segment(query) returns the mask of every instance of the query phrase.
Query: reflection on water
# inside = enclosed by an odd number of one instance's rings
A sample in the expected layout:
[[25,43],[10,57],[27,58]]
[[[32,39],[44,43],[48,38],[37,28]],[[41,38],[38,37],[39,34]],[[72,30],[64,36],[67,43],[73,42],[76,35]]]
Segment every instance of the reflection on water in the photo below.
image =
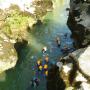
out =
[[[45,18],[47,22],[44,24],[38,26],[38,25],[32,28],[33,30],[27,34],[29,34],[28,41],[29,39],[29,43],[28,46],[22,49],[20,53],[19,59],[19,63],[17,63],[16,67],[6,72],[6,81],[4,82],[0,82],[0,90],[27,90],[25,89],[32,90],[46,90],[46,80],[39,77],[40,79],[40,86],[39,84],[38,88],[32,88],[30,87],[30,83],[31,79],[35,76],[35,70],[33,70],[33,66],[35,66],[37,60],[39,59],[43,60],[45,55],[45,54],[42,53],[42,49],[45,45],[48,49],[46,53],[49,57],[49,61],[53,63],[53,64],[64,54],[61,51],[62,48],[66,45],[70,48],[74,46],[72,45],[73,41],[70,37],[70,35],[71,33],[66,25],[67,15],[68,14],[65,10],[66,7],[68,6],[69,0],[65,0],[65,3],[64,0],[55,0],[57,1],[53,0],[55,3],[54,5],[55,9],[51,13],[49,12],[46,16]],[[57,48],[56,37],[59,37],[61,41],[61,44],[60,49],[58,46]],[[66,39],[64,35],[67,33],[67,37]]]

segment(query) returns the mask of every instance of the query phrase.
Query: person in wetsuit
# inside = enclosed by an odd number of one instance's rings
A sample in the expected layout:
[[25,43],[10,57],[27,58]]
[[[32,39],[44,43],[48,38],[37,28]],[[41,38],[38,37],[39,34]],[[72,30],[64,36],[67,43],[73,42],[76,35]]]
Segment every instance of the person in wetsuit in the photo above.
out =
[[34,77],[31,81],[31,87],[38,87],[39,85],[40,80],[38,78]]

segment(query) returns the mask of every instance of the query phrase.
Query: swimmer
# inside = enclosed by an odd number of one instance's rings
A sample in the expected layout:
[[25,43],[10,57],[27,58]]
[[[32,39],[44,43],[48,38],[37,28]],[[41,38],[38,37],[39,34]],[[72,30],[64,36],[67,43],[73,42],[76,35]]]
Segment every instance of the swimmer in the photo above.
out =
[[40,85],[39,84],[40,80],[38,78],[34,77],[31,81],[31,85],[32,87],[36,87]]
[[48,76],[48,71],[45,71],[45,76]]
[[47,49],[46,45],[44,48],[43,46],[42,52],[45,53],[46,53]]
[[41,65],[38,67],[39,71],[42,71],[43,67]]
[[47,55],[45,58],[46,64],[49,60],[49,57]]
[[37,62],[37,66],[40,66],[41,64],[41,60],[38,60]]
[[67,53],[69,50],[69,48],[65,45],[62,50],[63,53]]
[[47,70],[48,69],[48,65],[46,63],[43,68],[45,69],[43,70]]
[[56,41],[59,48],[61,43],[60,41],[60,38],[58,37],[57,36]]
[[68,34],[69,33],[65,33],[64,35],[65,39],[67,38]]
[[37,63],[39,66],[41,64],[41,60],[38,60]]

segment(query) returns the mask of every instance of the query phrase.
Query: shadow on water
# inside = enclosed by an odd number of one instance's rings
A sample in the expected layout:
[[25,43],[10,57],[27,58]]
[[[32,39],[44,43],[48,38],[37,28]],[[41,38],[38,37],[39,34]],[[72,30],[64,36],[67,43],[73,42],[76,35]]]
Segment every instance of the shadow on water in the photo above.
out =
[[55,65],[53,65],[51,69],[50,68],[49,73],[47,79],[47,90],[65,90],[66,85],[65,84],[63,80],[60,76],[59,68]]

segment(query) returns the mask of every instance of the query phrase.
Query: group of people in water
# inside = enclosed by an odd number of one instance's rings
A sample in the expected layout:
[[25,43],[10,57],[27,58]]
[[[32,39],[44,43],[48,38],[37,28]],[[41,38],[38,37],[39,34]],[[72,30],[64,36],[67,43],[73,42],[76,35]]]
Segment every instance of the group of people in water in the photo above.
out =
[[[39,59],[38,61],[37,59],[36,66],[36,76],[35,74],[36,78],[35,76],[31,81],[31,86],[35,86],[33,87],[39,86],[40,78],[39,80],[38,75],[40,75],[44,77],[45,79],[48,75],[49,65],[50,60],[49,62],[49,56],[46,54],[44,53],[47,53],[47,49],[48,50],[46,46],[42,48],[42,53],[46,55],[44,58],[44,60]],[[66,53],[70,50],[66,44],[63,48],[61,48],[62,53]],[[61,46],[61,41],[59,37],[56,37],[56,43],[58,48],[62,47]],[[66,33],[64,36],[66,40],[68,34]]]
[[[36,75],[35,76],[31,81],[31,86],[36,87],[39,85],[40,79],[37,77],[41,76],[43,79],[47,77],[48,75],[48,69],[49,57],[46,55],[44,59],[45,60],[38,59],[40,60],[37,60],[35,67],[36,71]],[[45,51],[41,51],[44,53],[45,53]],[[46,51],[46,48],[45,49]]]

